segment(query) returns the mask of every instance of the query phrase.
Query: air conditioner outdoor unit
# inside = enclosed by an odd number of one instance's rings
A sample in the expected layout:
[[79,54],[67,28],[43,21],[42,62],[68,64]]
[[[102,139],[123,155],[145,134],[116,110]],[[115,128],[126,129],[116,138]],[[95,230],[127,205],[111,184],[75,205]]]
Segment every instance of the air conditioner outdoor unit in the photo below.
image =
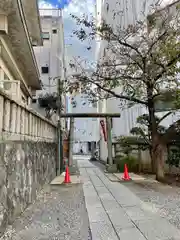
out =
[[20,97],[20,81],[14,80],[15,81],[5,80],[0,80],[0,88],[4,90],[4,92],[10,96],[10,98],[11,96],[13,100],[18,100],[22,99]]

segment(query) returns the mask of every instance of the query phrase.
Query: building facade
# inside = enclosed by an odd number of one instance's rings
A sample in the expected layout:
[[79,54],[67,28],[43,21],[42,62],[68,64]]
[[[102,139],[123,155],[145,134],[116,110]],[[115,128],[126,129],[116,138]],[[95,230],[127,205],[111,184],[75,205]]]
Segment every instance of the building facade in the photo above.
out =
[[40,90],[41,88],[41,84],[39,72],[35,56],[33,49],[33,46],[42,46],[41,29],[39,18],[39,12],[37,2],[36,0],[28,1],[14,0],[6,1],[0,1],[0,70],[0,86],[1,90],[11,96],[14,100],[26,105],[30,104],[30,100],[32,97],[33,91]]
[[[44,108],[40,105],[38,99],[46,95],[46,94],[53,95],[57,94],[58,88],[58,78],[60,78],[63,82],[66,78],[66,72],[64,55],[64,37],[63,22],[62,11],[54,9],[40,9],[40,19],[42,31],[43,46],[34,46],[34,50],[42,84],[42,90],[36,91],[33,96],[32,107],[42,115],[46,116],[46,112]],[[62,100],[65,111],[66,108],[66,97],[63,95]],[[55,122],[57,122],[57,114],[54,113],[51,118]],[[63,125],[66,123],[63,119]]]

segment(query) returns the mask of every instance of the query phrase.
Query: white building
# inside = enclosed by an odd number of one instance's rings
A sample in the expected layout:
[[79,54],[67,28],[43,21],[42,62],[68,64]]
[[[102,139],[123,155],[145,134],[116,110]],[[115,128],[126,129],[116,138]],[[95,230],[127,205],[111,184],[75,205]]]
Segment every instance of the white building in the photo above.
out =
[[[91,150],[91,144],[92,142],[96,142],[96,144],[99,140],[99,128],[98,119],[94,118],[75,118],[74,123],[74,145],[73,150],[74,148],[74,153],[78,153],[82,147],[83,152],[88,154]],[[74,113],[96,113],[97,111],[97,103],[90,103],[86,95],[78,93],[77,95],[74,95],[70,97],[69,106],[69,112]]]
[[[171,3],[174,1],[156,0],[158,1],[150,0],[133,0],[121,1],[101,0],[97,0],[97,13],[98,25],[103,19],[115,29],[118,26],[122,27],[126,27],[130,24],[134,24],[138,20],[143,20],[150,13],[152,4],[156,3],[163,7],[167,4]],[[99,112],[105,112],[112,113],[118,112],[122,115],[119,119],[113,119],[112,124],[112,137],[121,136],[129,136],[131,128],[136,126],[136,121],[137,117],[147,112],[146,111],[145,107],[138,104],[130,108],[128,108],[125,103],[122,107],[119,100],[115,98],[110,98],[112,99],[104,100],[99,102]],[[100,63],[106,58],[108,58],[108,52],[106,48],[107,46],[107,42],[97,39],[96,57],[98,62]],[[101,132],[100,149],[100,156],[102,160],[106,161],[107,157],[107,148],[106,141],[105,143]],[[162,122],[162,125],[167,126],[167,127],[179,118],[178,112],[176,115],[171,115]],[[113,90],[117,93],[121,91],[121,88],[117,88]],[[164,116],[164,112],[159,114],[160,116]]]
[[[82,149],[84,153],[89,153],[91,150],[91,144],[92,142],[96,142],[96,144],[99,140],[99,124],[98,119],[94,118],[75,118],[74,123],[74,134],[73,145],[74,153],[79,153],[81,148]],[[87,95],[79,92],[79,91],[74,90],[68,97],[68,112],[71,113],[96,113],[98,112],[98,108],[97,103],[92,103],[89,99]],[[75,75],[82,72],[81,68],[78,63],[79,63],[74,56],[71,56],[70,51],[71,47],[67,46],[66,49],[66,57],[67,77],[71,78],[72,75]],[[85,68],[87,67],[86,63],[83,59],[80,64]],[[69,64],[69,63],[74,65],[75,67],[71,68]]]
[[[34,47],[34,50],[38,66],[40,73],[40,78],[42,82],[42,90],[38,91],[34,94],[33,102],[32,106],[38,111],[45,116],[45,110],[39,106],[38,101],[39,96],[44,95],[47,93],[50,94],[57,93],[58,86],[57,85],[57,77],[60,77],[63,81],[66,77],[65,73],[64,44],[64,39],[63,22],[62,11],[54,9],[40,9],[40,17],[42,32],[43,46]],[[65,105],[66,104],[64,96],[63,100]],[[54,119],[55,122],[58,119]]]
[[[0,2],[0,70],[0,90],[6,93],[11,96],[14,100],[24,104],[28,105],[32,96],[33,90],[41,89],[41,85],[40,81],[38,68],[33,49],[33,45],[41,46],[42,44],[40,23],[39,22],[39,12],[37,6],[37,2],[34,0],[31,1],[31,3],[26,0],[24,1],[7,1],[5,0]],[[22,17],[22,12],[24,13]]]

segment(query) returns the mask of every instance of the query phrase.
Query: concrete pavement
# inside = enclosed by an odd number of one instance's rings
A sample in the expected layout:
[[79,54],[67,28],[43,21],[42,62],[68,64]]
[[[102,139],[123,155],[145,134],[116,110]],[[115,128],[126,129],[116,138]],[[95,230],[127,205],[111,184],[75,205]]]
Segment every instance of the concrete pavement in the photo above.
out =
[[117,182],[111,182],[100,169],[96,167],[86,158],[81,157],[78,161],[82,180],[84,181],[83,188],[85,197],[86,207],[88,212],[91,231],[93,240],[119,240],[117,239],[126,240],[180,240],[180,231],[173,225],[169,223],[166,219],[159,216],[155,209],[153,209],[153,205],[147,204],[143,202],[125,186]]

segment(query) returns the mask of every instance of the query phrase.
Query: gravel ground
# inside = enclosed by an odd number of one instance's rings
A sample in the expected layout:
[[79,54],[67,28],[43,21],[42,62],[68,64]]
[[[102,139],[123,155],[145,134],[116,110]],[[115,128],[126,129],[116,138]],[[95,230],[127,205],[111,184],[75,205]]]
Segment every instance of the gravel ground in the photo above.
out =
[[133,192],[143,201],[147,203],[149,203],[157,210],[160,215],[161,216],[166,218],[169,222],[173,224],[178,228],[180,229],[180,188],[159,183],[146,182],[134,183],[132,182],[125,185]]
[[[127,187],[143,201],[150,204],[156,212],[157,211],[160,215],[160,216],[165,218],[170,221],[169,222],[173,224],[178,228],[180,229],[180,188],[175,186],[170,186],[165,184],[157,183],[153,182],[151,178],[146,182],[142,181],[138,183],[130,182],[122,183]],[[105,168],[101,163],[97,162],[93,162],[95,163],[93,164],[99,167],[103,172]]]
[[38,197],[37,201],[32,205],[14,222],[13,226],[10,226],[5,236],[0,239],[5,240],[11,240],[9,239],[18,240],[90,240],[91,238],[88,217],[87,212],[85,206],[84,196],[81,183],[77,185],[63,186],[46,186],[41,192]]

